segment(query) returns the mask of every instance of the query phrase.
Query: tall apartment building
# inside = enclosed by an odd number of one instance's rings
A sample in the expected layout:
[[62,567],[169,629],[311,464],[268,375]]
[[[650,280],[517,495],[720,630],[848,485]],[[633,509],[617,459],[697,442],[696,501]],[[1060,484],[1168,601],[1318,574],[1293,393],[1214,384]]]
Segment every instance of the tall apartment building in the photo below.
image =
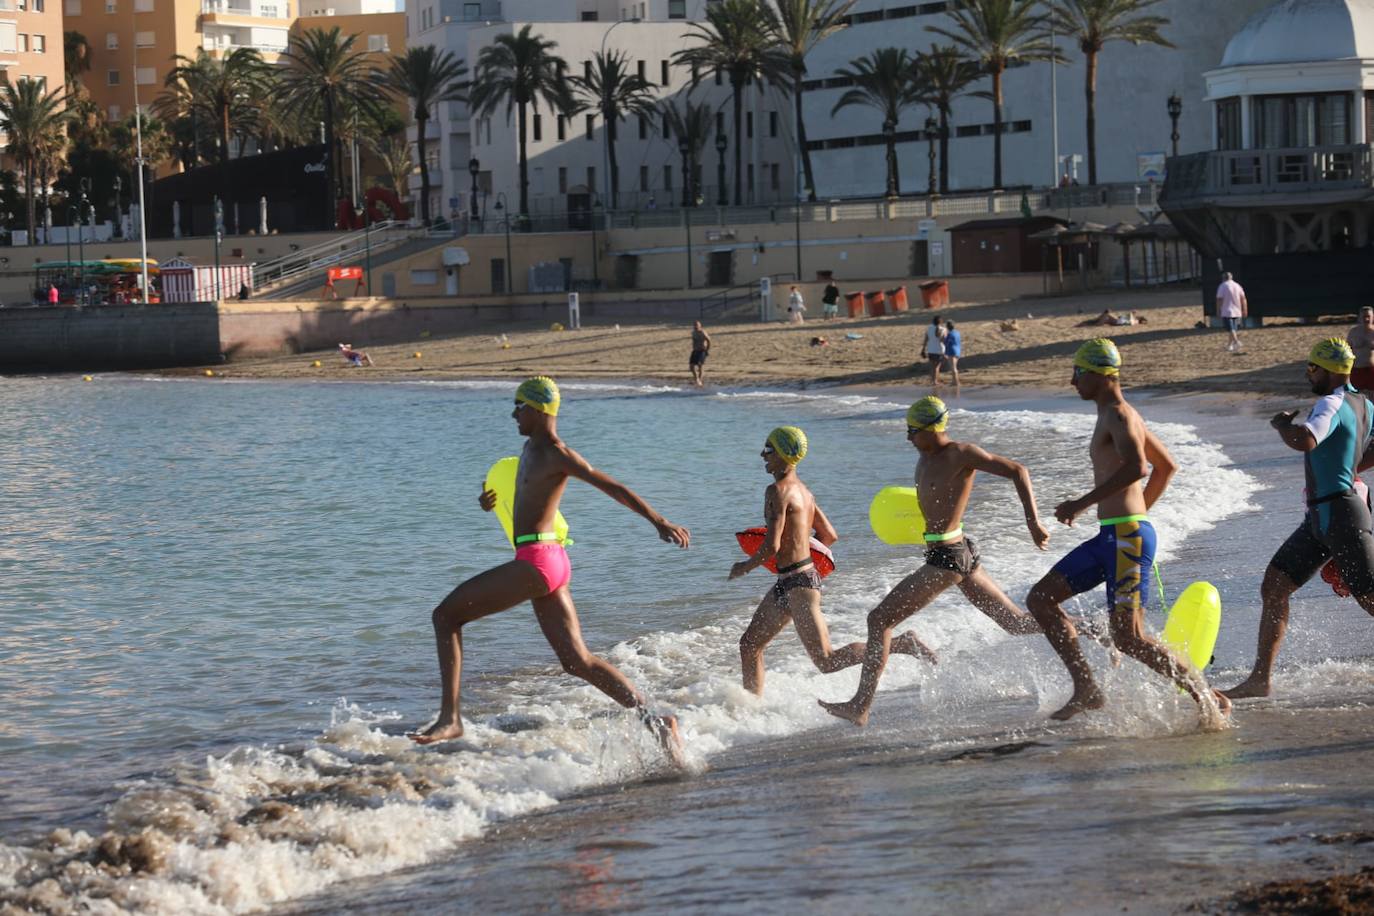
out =
[[[726,185],[734,187],[734,144],[742,141],[741,181],[746,202],[790,201],[795,193],[790,96],[775,86],[747,90],[740,138],[734,138],[729,86],[708,77],[692,90],[688,71],[671,64],[674,53],[695,43],[686,36],[690,22],[704,19],[705,0],[410,0],[407,9],[409,43],[447,49],[474,70],[481,52],[501,34],[515,34],[528,24],[533,32],[558,43],[554,51],[567,62],[570,76],[584,74],[598,51],[621,50],[661,98],[710,104],[718,127],[727,140]],[[497,194],[504,194],[513,210],[518,202],[518,124],[501,109],[488,118],[472,119],[464,102],[441,103],[429,125],[428,144],[432,213],[453,215],[468,211],[472,179],[468,162],[477,159],[478,206],[490,217]],[[527,115],[530,208],[534,214],[584,210],[608,196],[604,125],[596,112],[583,112],[568,120],[543,106]],[[682,195],[682,166],[676,140],[666,137],[658,120],[632,117],[618,125],[616,150],[620,176],[618,198],[621,209],[673,205]],[[698,165],[698,185],[707,203],[716,202],[719,167],[713,132]],[[411,188],[419,194],[418,175]]]
[[25,78],[35,79],[44,83],[49,91],[62,89],[64,79],[63,52],[63,18],[59,0],[0,0],[0,69],[6,82],[15,83]]

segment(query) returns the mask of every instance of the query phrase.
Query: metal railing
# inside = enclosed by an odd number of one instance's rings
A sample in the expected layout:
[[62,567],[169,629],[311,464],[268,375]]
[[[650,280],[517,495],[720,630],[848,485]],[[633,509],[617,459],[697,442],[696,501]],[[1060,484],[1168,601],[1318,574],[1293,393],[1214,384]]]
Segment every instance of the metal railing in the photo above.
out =
[[366,253],[369,247],[374,255],[409,239],[412,233],[405,222],[390,220],[372,224],[367,231],[358,230],[253,266],[255,291],[259,292],[355,258]]
[[[736,285],[728,288],[715,291],[699,298],[698,302],[699,318],[703,320],[709,316],[720,317],[732,310],[746,304],[755,305],[759,300],[760,285],[758,280],[749,283]],[[796,280],[792,272],[769,275],[774,284]]]
[[1317,147],[1216,151],[1192,154],[1169,159],[1163,198],[1174,201],[1211,196],[1307,193],[1321,191],[1369,190],[1374,184],[1374,157],[1368,144]]

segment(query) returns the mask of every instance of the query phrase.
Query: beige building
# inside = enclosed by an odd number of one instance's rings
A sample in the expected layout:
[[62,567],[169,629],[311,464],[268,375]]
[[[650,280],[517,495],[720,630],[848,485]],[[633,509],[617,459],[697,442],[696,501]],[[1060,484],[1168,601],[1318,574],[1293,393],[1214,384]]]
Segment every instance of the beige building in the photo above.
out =
[[49,91],[61,89],[64,79],[63,52],[63,22],[61,0],[0,0],[0,66],[5,82],[16,83],[25,78],[35,79],[44,83]]

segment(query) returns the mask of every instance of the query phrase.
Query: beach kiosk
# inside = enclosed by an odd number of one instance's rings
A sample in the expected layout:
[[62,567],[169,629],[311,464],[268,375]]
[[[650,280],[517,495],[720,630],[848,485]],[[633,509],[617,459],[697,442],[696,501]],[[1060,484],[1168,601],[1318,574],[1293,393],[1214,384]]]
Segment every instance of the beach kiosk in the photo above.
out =
[[161,280],[163,300],[167,302],[205,302],[236,297],[245,283],[251,292],[253,286],[253,264],[220,265],[217,287],[215,266],[198,265],[189,259],[175,258],[161,264]]

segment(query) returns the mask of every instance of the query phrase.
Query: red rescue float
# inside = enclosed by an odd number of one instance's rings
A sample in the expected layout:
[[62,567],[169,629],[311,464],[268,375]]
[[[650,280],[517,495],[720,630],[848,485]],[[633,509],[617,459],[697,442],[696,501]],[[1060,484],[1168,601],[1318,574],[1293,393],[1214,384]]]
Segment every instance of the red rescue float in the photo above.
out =
[[[824,578],[834,571],[835,566],[833,556],[830,549],[813,536],[810,540],[810,553],[818,574]],[[737,540],[742,550],[748,555],[753,555],[763,543],[767,532],[766,527],[754,527],[736,533]],[[776,557],[771,557],[762,565],[771,572],[777,573]]]

